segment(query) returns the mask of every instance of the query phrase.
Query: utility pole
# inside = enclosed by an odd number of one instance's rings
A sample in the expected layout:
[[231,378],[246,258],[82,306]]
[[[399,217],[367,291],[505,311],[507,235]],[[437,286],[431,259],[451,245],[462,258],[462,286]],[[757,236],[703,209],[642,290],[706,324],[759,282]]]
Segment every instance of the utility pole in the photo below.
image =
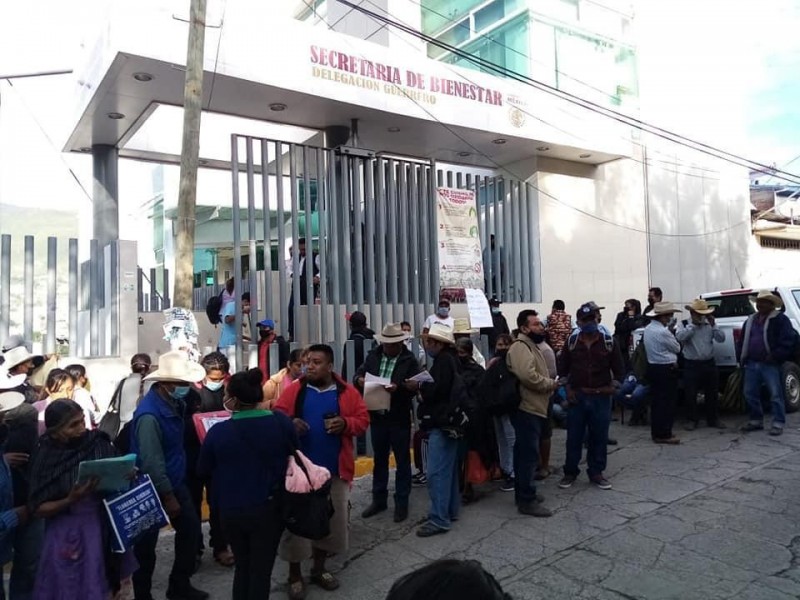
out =
[[202,92],[206,10],[207,0],[190,0],[190,15],[187,56],[184,101],[184,115],[179,188],[175,269],[174,306],[192,309],[194,266],[193,262],[196,219],[197,174],[199,161],[199,149],[202,103]]

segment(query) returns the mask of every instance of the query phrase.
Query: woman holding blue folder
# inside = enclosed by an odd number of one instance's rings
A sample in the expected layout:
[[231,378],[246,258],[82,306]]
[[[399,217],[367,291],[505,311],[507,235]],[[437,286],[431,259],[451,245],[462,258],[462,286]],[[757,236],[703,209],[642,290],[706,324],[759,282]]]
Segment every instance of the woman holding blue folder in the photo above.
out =
[[132,574],[135,561],[131,553],[112,555],[106,539],[107,533],[101,498],[94,491],[98,480],[93,479],[84,483],[77,483],[80,462],[114,457],[116,452],[107,435],[100,431],[86,431],[83,408],[72,400],[56,400],[45,409],[44,420],[46,428],[33,459],[29,511],[46,520],[45,534],[33,596],[34,600],[55,600],[63,598],[80,598],[84,600],[107,600],[120,591],[122,581]]

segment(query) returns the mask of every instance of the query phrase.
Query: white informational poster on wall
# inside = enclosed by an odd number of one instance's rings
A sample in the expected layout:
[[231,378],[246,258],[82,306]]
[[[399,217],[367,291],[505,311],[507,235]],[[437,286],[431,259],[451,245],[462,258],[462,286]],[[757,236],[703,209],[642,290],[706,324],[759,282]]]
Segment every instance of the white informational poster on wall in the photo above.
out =
[[471,328],[488,328],[493,327],[493,320],[491,314],[491,310],[487,299],[482,289],[467,288],[465,291],[468,308],[469,318]]
[[439,284],[440,289],[483,289],[484,283],[481,243],[479,233],[479,222],[474,191],[448,188],[437,188],[437,235],[440,279]]

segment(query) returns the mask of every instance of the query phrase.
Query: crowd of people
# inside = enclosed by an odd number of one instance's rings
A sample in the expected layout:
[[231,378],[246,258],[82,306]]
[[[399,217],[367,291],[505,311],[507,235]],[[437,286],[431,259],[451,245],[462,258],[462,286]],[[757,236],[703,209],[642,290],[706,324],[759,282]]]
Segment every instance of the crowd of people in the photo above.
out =
[[[225,352],[213,351],[196,363],[179,350],[162,354],[155,369],[148,355],[138,354],[131,359],[131,372],[117,387],[105,415],[98,410],[84,367],[52,368],[38,389],[31,378],[43,361],[17,340],[5,345],[0,373],[0,436],[5,458],[0,469],[0,561],[11,564],[10,599],[121,598],[151,599],[159,529],[148,530],[126,553],[111,553],[102,499],[93,480],[77,483],[80,463],[133,452],[140,472],[149,476],[175,533],[167,596],[172,600],[202,600],[210,595],[191,584],[205,550],[200,513],[205,498],[209,509],[209,548],[218,564],[234,568],[233,599],[269,598],[272,567],[278,558],[289,564],[288,597],[305,599],[308,582],[329,591],[341,585],[327,565],[329,557],[348,553],[350,492],[355,474],[355,445],[369,432],[374,454],[371,502],[361,516],[368,520],[389,509],[390,453],[396,461],[392,518],[397,524],[408,520],[412,485],[426,485],[429,498],[428,518],[415,532],[420,538],[446,534],[459,519],[461,506],[481,497],[475,486],[498,479],[502,491],[513,492],[517,512],[534,517],[552,516],[536,486],[555,472],[549,465],[554,424],[566,428],[566,456],[559,485],[563,490],[576,484],[585,447],[588,481],[603,491],[613,487],[605,475],[613,406],[630,406],[641,424],[649,422],[654,443],[672,445],[680,442],[673,432],[679,372],[684,378],[689,430],[699,426],[698,391],[705,395],[703,414],[708,427],[724,427],[717,411],[718,380],[712,346],[725,338],[713,319],[714,309],[699,299],[686,306],[690,318],[678,322],[678,309],[653,287],[645,311],[635,299],[626,300],[611,332],[602,322],[602,307],[587,301],[576,310],[574,322],[559,299],[546,317],[530,309],[520,311],[511,332],[498,300],[492,298],[493,331],[470,329],[469,321],[451,317],[449,300],[442,299],[419,335],[424,356],[417,352],[410,323],[388,323],[377,334],[368,328],[363,313],[350,315],[352,339],[375,340],[352,364],[336,370],[333,348],[323,343],[289,351],[270,319],[259,323],[259,368],[233,373]],[[739,341],[751,418],[743,431],[763,429],[760,389],[763,382],[774,396],[771,435],[780,435],[785,420],[781,391],[775,387],[775,366],[793,345],[776,295],[762,293]],[[313,541],[286,530],[283,503],[288,460],[298,451],[330,474],[330,535]],[[420,596],[422,581],[447,579],[467,590],[460,597],[507,597],[492,578],[471,562],[443,561],[399,580],[388,598],[450,597],[444,586],[439,594]],[[385,408],[368,410],[365,390],[377,380],[389,398]],[[193,417],[216,413],[228,414],[202,435]],[[488,357],[483,356],[474,340],[483,332],[494,342]],[[281,369],[271,374],[268,353],[278,348]],[[485,592],[483,596],[467,596],[472,581]],[[301,564],[310,558],[310,569],[305,575]],[[644,328],[640,344],[633,339]]]

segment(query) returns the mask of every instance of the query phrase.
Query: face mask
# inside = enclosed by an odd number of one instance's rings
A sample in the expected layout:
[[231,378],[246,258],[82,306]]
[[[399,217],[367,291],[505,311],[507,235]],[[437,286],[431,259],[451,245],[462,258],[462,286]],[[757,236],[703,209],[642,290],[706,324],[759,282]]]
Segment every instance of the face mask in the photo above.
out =
[[223,386],[224,385],[224,381],[207,381],[206,383],[205,381],[205,386],[208,390],[212,391],[216,391],[220,390]]
[[189,394],[190,388],[189,386],[178,386],[170,394],[173,399],[180,400],[185,399],[188,394]]
[[306,365],[303,365],[301,368],[301,377],[305,377],[307,374],[308,369]]
[[544,342],[546,337],[545,334],[530,333],[529,336],[532,341],[537,344]]
[[272,333],[271,331],[265,330],[261,329],[263,330],[258,331],[261,339],[266,339],[270,337]]
[[230,398],[227,399],[223,401],[223,408],[227,411],[232,413],[236,412],[238,412],[233,409],[229,407]]
[[597,323],[586,323],[580,327],[582,333],[591,334],[597,333],[599,331],[599,327]]
[[500,314],[500,312],[501,312],[499,307],[491,307],[491,310],[492,314]]
[[438,355],[438,351],[434,350],[426,350],[426,353],[429,357],[434,358]]
[[445,318],[449,316],[450,310],[449,308],[445,307],[439,307],[437,313],[439,317]]

